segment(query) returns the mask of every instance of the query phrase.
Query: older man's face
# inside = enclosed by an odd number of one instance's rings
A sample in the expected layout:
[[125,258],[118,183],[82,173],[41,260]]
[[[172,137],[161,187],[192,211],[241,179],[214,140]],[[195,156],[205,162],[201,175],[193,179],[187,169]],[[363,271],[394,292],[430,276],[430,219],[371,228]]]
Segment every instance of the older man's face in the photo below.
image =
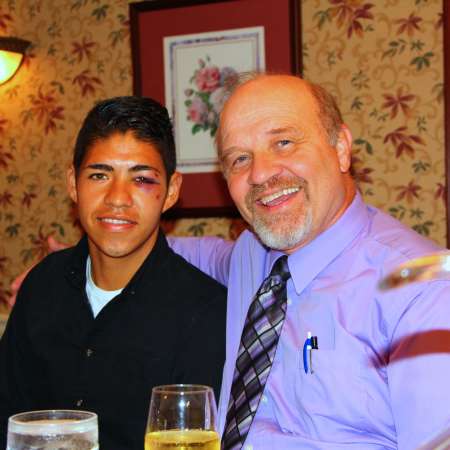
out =
[[349,177],[351,136],[346,128],[340,134],[340,138],[336,148],[331,146],[317,115],[317,106],[305,83],[297,78],[286,76],[269,76],[252,81],[240,87],[231,98],[222,112],[219,143],[220,158],[231,195],[245,220],[250,223],[260,238],[267,246],[290,253],[310,241],[334,223],[343,213],[353,197],[353,185]]

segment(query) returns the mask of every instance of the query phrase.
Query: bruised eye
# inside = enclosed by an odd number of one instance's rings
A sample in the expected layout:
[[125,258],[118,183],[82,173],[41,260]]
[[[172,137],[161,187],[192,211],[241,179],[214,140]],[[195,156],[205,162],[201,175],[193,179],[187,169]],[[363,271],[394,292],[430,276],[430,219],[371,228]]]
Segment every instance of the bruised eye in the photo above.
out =
[[139,176],[135,178],[134,179],[137,184],[145,184],[149,185],[154,184],[159,184],[159,182],[157,179],[149,177],[141,176]]

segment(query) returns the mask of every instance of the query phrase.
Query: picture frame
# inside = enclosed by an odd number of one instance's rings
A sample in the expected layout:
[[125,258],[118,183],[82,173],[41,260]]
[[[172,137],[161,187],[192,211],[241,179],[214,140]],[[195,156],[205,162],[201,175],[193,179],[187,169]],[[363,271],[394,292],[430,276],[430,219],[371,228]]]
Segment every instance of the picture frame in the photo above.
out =
[[[225,47],[205,47],[192,53],[194,60],[191,65],[186,63],[186,55],[191,55],[181,47],[180,71],[173,70],[173,64],[168,68],[169,48],[176,48],[178,42],[194,41],[203,43],[214,38],[221,46],[226,39],[230,41],[243,36],[258,35],[247,47],[252,48],[256,59],[262,55],[258,50],[254,50],[261,42],[261,29],[263,33],[265,70],[301,74],[300,2],[295,0],[201,0],[154,0],[130,4],[130,17],[134,95],[148,96],[167,106],[173,113],[175,135],[178,124],[184,121],[184,127],[190,126],[190,133],[205,136],[214,125],[202,122],[200,127],[195,128],[196,122],[189,123],[190,114],[186,114],[179,96],[183,96],[185,108],[189,108],[189,101],[194,97],[187,95],[190,89],[185,89],[189,74],[196,64],[216,64],[216,60],[226,54]],[[217,166],[205,152],[212,152],[192,143],[186,134],[177,136],[177,160],[186,166],[193,165],[191,169],[182,167],[183,179],[180,200],[170,213],[170,217],[238,216],[237,211],[229,195],[225,181]],[[236,55],[241,54],[240,60],[246,60],[242,45],[229,54]],[[239,67],[239,63],[234,60],[222,66]],[[171,89],[170,84],[181,85],[180,89]],[[200,168],[201,164],[208,165],[207,169]],[[183,82],[173,82],[174,78]]]

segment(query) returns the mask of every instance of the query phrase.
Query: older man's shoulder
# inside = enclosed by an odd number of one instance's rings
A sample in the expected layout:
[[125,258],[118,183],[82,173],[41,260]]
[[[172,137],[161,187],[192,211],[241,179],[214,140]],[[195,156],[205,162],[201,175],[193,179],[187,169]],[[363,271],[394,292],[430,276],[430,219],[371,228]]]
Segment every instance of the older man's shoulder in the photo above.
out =
[[368,238],[372,241],[398,255],[402,259],[409,259],[426,254],[442,251],[445,249],[427,237],[420,234],[411,228],[385,212],[373,207],[369,207],[370,216],[371,216]]

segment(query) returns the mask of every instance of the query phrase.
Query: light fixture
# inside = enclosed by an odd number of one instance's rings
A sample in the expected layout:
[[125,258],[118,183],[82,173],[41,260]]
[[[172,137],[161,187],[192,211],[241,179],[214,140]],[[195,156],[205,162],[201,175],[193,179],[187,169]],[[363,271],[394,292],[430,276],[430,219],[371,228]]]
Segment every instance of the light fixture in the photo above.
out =
[[0,37],[0,85],[4,83],[14,76],[21,64],[26,50],[30,44],[30,42],[22,39],[11,37]]

